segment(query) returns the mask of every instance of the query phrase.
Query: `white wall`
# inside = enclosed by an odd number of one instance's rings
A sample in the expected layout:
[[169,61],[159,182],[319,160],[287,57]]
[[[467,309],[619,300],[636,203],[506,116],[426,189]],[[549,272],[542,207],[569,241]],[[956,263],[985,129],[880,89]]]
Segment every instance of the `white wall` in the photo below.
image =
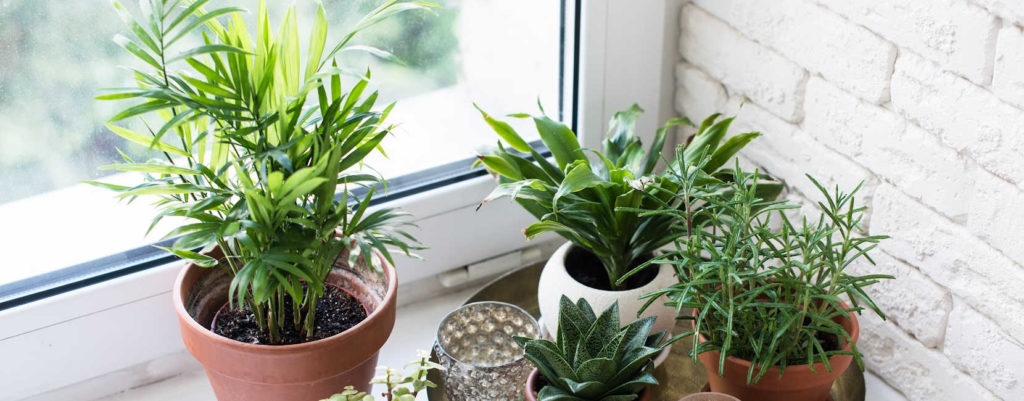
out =
[[890,314],[887,322],[863,314],[860,346],[869,369],[910,400],[1024,400],[1024,228],[1024,76],[1024,2],[1005,0],[775,0],[694,0],[681,11],[676,107],[681,114],[697,119],[715,111],[739,114],[735,130],[759,130],[766,134],[744,150],[744,157],[789,182],[792,197],[801,200],[817,193],[803,175],[804,171],[847,188],[864,179],[862,198],[873,208],[865,229],[872,234],[890,234],[893,238],[882,243],[874,270],[895,275],[898,279],[872,288],[871,295]]

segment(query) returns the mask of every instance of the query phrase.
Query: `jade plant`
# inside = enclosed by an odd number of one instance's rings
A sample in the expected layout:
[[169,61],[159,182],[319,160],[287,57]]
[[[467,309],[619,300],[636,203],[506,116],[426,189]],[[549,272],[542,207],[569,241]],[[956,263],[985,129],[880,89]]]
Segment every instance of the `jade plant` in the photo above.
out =
[[[133,87],[109,89],[97,99],[133,101],[111,119],[108,128],[121,137],[159,153],[163,158],[137,161],[125,157],[125,162],[104,168],[145,174],[141,184],[126,186],[94,182],[118,192],[122,200],[154,195],[159,212],[152,224],[170,216],[186,220],[167,235],[178,239],[167,250],[200,266],[231,269],[230,305],[249,308],[269,343],[280,342],[282,330],[289,326],[308,340],[313,336],[318,301],[324,293],[326,278],[339,254],[347,255],[349,264],[362,261],[380,271],[382,262],[375,254],[392,263],[391,249],[410,253],[416,241],[403,230],[400,211],[387,208],[368,210],[381,179],[361,168],[363,159],[377,148],[393,127],[384,122],[393,104],[378,108],[378,94],[367,89],[370,73],[359,74],[351,86],[341,82],[352,73],[337,66],[340,56],[370,47],[349,45],[355,34],[401,11],[432,8],[428,2],[389,0],[370,12],[337,43],[327,48],[327,18],[322,4],[316,12],[305,54],[301,49],[294,5],[287,11],[277,33],[272,32],[265,1],[259,2],[254,35],[248,30],[239,7],[203,9],[208,0],[142,0],[142,17],[138,19],[117,1],[113,4],[131,30],[131,37],[117,36],[114,40],[141,62],[141,68],[129,68],[137,84]],[[129,119],[137,119],[141,132],[125,124]],[[207,254],[219,247],[222,259]]]
[[[382,399],[388,401],[414,401],[419,393],[427,388],[435,388],[436,384],[426,378],[428,373],[432,369],[444,370],[441,366],[429,360],[429,353],[420,350],[418,359],[406,364],[406,371],[402,372],[388,367],[378,367],[382,374],[372,379],[371,383],[384,386],[384,391],[381,395]],[[375,401],[374,397],[366,393],[357,391],[351,386],[347,386],[342,392],[320,401]]]
[[[577,137],[567,126],[546,116],[511,115],[518,118],[532,118],[542,143],[554,158],[550,161],[542,155],[543,150],[531,145],[508,124],[480,110],[485,120],[500,138],[497,151],[492,154],[479,156],[478,161],[498,178],[499,185],[481,204],[506,196],[511,197],[538,220],[524,230],[528,239],[547,232],[557,233],[600,260],[610,289],[626,289],[620,278],[637,262],[647,261],[654,252],[685,232],[677,220],[668,215],[641,213],[637,211],[655,208],[677,209],[680,205],[674,196],[680,185],[673,175],[656,171],[670,129],[677,125],[693,125],[687,118],[673,118],[655,132],[653,143],[646,150],[635,132],[636,120],[644,110],[634,104],[630,109],[615,113],[600,152],[581,147]],[[761,134],[752,132],[726,137],[732,118],[718,120],[719,114],[706,118],[696,129],[696,133],[678,149],[685,156],[673,162],[689,170],[702,155],[710,158],[700,170],[702,182],[709,185],[731,180],[730,171],[719,171],[738,151]],[[778,195],[783,187],[777,183],[761,187],[772,196]]]
[[[836,188],[831,192],[808,174],[808,179],[816,186],[825,201],[816,203],[822,213],[817,219],[804,218],[795,224],[786,212],[799,207],[784,200],[767,200],[757,194],[759,175],[745,173],[736,165],[734,175],[740,178],[727,191],[711,192],[683,190],[689,204],[705,202],[715,207],[688,210],[675,216],[692,224],[687,236],[677,238],[677,250],[664,254],[658,262],[676,265],[679,276],[678,284],[646,295],[649,299],[665,295],[677,309],[692,308],[694,314],[679,317],[694,320],[693,330],[677,335],[673,340],[692,336],[694,361],[700,353],[719,351],[719,375],[723,375],[726,357],[737,357],[751,362],[746,383],[758,382],[770,367],[777,366],[781,376],[787,366],[823,364],[831,372],[829,358],[836,355],[851,355],[863,369],[859,351],[841,322],[850,313],[868,309],[884,319],[884,315],[864,289],[892,276],[879,274],[854,275],[847,268],[861,260],[874,264],[869,254],[886,235],[860,235],[860,225],[866,208],[855,201],[860,184],[848,193]],[[682,177],[691,189],[694,177]],[[843,350],[843,344],[850,344],[850,351]]]
[[513,338],[524,349],[526,356],[549,383],[538,392],[538,401],[568,400],[591,401],[626,401],[637,399],[640,392],[646,387],[659,384],[652,374],[653,367],[652,358],[660,352],[665,345],[651,346],[647,344],[661,344],[664,332],[651,335],[650,331],[656,317],[646,317],[620,327],[618,303],[614,303],[597,316],[587,301],[581,298],[575,303],[563,295],[560,300],[559,324],[555,342],[545,339]]

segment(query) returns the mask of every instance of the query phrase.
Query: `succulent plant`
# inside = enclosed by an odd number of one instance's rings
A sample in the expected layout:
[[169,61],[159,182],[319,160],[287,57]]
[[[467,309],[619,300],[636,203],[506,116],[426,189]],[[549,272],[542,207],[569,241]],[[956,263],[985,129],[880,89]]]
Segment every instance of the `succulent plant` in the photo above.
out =
[[[383,373],[371,380],[371,384],[379,384],[385,386],[385,392],[381,394],[384,400],[391,401],[415,401],[417,395],[424,389],[436,387],[436,384],[427,379],[428,370],[437,369],[444,370],[441,366],[429,360],[429,353],[420,349],[418,359],[406,364],[407,371],[403,372],[383,366],[378,368]],[[351,386],[347,386],[342,392],[320,401],[375,401],[373,396],[356,390]]]
[[664,332],[649,335],[656,317],[645,317],[621,328],[617,301],[597,316],[588,302],[581,298],[575,304],[564,295],[560,298],[560,309],[558,330],[555,342],[545,339],[515,338],[516,342],[525,349],[525,355],[550,383],[538,392],[538,401],[568,400],[585,401],[628,401],[638,398],[638,394],[647,386],[659,384],[651,372],[653,368],[652,358],[662,350],[665,345],[651,346],[647,344],[661,344]]
[[[546,116],[512,115],[517,118],[532,118],[542,142],[553,157],[553,162],[542,156],[543,149],[533,147],[508,124],[481,111],[485,120],[501,139],[498,150],[493,154],[479,156],[478,160],[498,179],[499,185],[481,204],[506,196],[513,199],[538,220],[523,231],[528,238],[548,232],[557,233],[595,256],[602,264],[611,290],[626,289],[620,278],[636,262],[645,262],[653,253],[685,232],[678,220],[664,214],[644,214],[640,210],[682,208],[675,195],[679,187],[673,174],[656,171],[669,130],[678,125],[694,126],[697,133],[677,149],[684,157],[672,162],[668,170],[690,169],[702,158],[708,158],[700,172],[703,184],[720,186],[731,180],[730,169],[718,170],[742,148],[761,133],[751,132],[725,137],[733,118],[718,120],[719,114],[711,115],[697,127],[685,118],[673,118],[657,131],[649,148],[645,150],[635,131],[635,122],[644,110],[634,104],[630,109],[618,112],[612,118],[601,152],[582,148],[576,135],[566,126]],[[761,189],[772,199],[781,192],[782,184],[763,182]]]

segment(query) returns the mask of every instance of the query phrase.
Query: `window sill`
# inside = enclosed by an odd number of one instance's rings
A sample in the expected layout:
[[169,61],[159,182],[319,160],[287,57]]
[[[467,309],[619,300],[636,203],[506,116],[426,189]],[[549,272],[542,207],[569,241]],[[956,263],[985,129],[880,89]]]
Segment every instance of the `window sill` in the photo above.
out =
[[[94,379],[89,382],[121,381],[124,386],[131,386],[132,381],[138,382],[142,377],[152,381],[112,395],[97,394],[88,381],[46,394],[29,398],[24,401],[44,401],[74,399],[78,400],[117,401],[159,401],[171,399],[182,401],[216,401],[202,368],[183,350],[164,358],[162,362],[156,361]],[[415,356],[417,350],[430,350],[433,340],[432,330],[445,314],[457,307],[485,284],[478,283],[469,287],[418,302],[409,303],[399,307],[395,327],[388,341],[380,352],[378,365],[400,368]],[[154,365],[165,365],[163,375],[154,374]],[[176,372],[167,366],[176,366]],[[427,399],[423,393],[421,399]]]

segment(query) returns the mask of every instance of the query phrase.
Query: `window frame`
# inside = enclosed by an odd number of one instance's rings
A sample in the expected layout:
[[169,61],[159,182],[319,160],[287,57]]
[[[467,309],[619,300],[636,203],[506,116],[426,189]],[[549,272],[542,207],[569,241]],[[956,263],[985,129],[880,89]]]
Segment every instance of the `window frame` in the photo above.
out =
[[[170,294],[173,282],[182,265],[177,260],[154,258],[83,281],[69,281],[56,288],[0,310],[0,354],[10,361],[0,371],[10,385],[0,388],[0,399],[18,399],[44,394],[36,399],[91,399],[135,386],[150,377],[123,373],[157,365],[167,370],[191,368],[195,365],[172,367],[183,351]],[[636,102],[647,110],[638,122],[639,135],[649,142],[660,123],[673,115],[674,71],[679,10],[684,0],[563,0],[563,57],[562,106],[572,127],[587,148],[599,149],[609,115]],[[493,202],[477,211],[477,205],[494,187],[493,179],[479,169],[431,177],[432,182],[412,189],[396,185],[393,193],[379,201],[411,212],[420,228],[418,237],[431,248],[421,253],[427,261],[396,260],[403,286],[452,269],[530,246],[520,232],[533,218],[512,202]]]

